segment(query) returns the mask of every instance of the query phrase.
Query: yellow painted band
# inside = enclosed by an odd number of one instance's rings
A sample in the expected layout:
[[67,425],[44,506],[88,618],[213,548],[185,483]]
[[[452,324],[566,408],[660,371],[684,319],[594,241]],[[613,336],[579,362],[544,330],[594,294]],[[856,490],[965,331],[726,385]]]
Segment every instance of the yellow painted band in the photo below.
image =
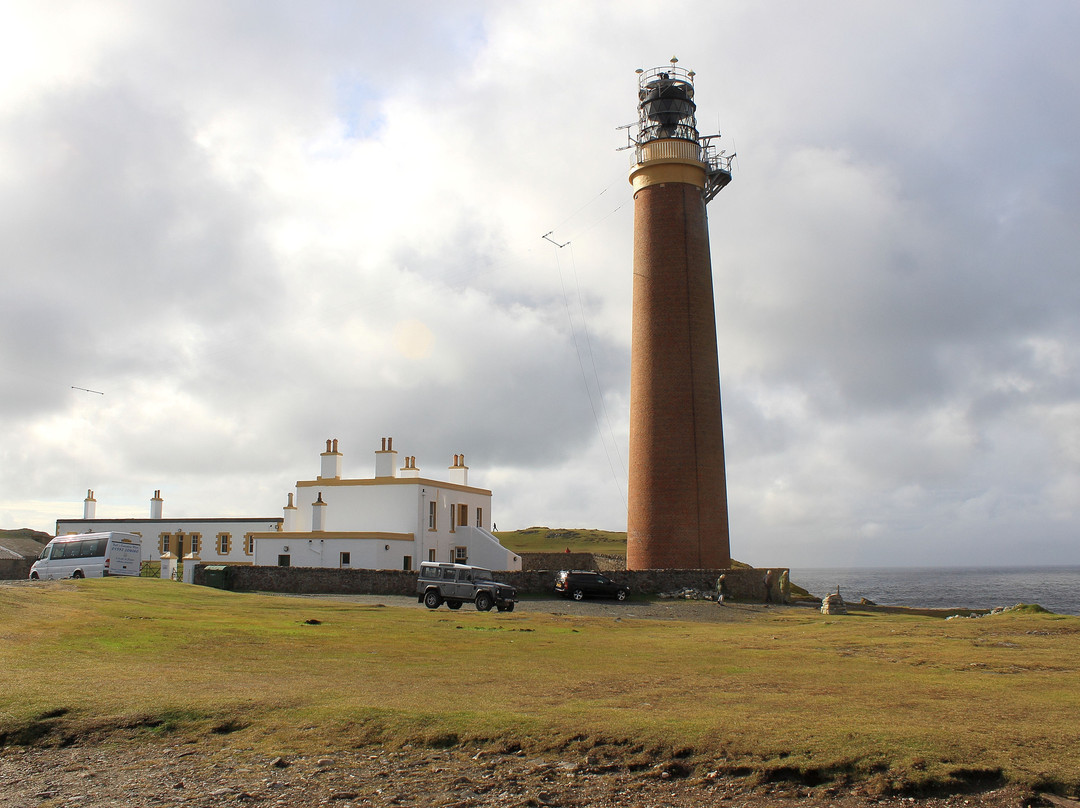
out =
[[322,479],[303,481],[297,481],[296,486],[301,487],[359,486],[387,485],[414,485],[472,493],[491,496],[491,491],[474,487],[417,477],[403,478],[380,477],[365,479]]
[[639,190],[653,185],[671,183],[685,183],[704,189],[706,182],[706,174],[704,165],[700,163],[689,163],[677,160],[667,160],[663,161],[651,161],[646,164],[638,164],[631,172],[629,178],[635,193]]

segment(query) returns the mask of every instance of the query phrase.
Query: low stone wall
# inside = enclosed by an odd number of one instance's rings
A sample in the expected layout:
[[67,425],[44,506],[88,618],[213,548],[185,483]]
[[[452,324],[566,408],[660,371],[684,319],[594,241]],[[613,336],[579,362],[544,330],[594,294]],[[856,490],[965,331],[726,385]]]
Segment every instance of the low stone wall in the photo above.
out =
[[[276,592],[295,594],[359,594],[416,595],[416,571],[352,569],[326,569],[320,568],[236,565],[229,565],[224,571],[226,588],[230,590]],[[194,584],[206,584],[206,565],[198,565],[194,575]]]
[[5,558],[0,560],[0,580],[10,580],[27,579],[29,575],[31,567],[36,559],[11,559]]
[[[299,594],[337,594],[416,595],[416,571],[315,568],[264,566],[228,566],[224,572],[226,588],[238,591],[257,591]],[[764,580],[767,569],[740,568],[721,570],[652,570],[618,571],[607,573],[612,579],[629,587],[632,595],[652,596],[689,589],[715,593],[715,582],[721,573],[725,573],[728,597],[740,601],[761,602],[765,600]],[[520,594],[553,594],[556,571],[569,567],[561,566],[556,569],[532,569],[510,572],[495,572],[495,579],[515,587]],[[780,600],[779,584],[786,569],[772,568],[774,584],[773,601]],[[193,582],[204,585],[206,565],[198,565]]]

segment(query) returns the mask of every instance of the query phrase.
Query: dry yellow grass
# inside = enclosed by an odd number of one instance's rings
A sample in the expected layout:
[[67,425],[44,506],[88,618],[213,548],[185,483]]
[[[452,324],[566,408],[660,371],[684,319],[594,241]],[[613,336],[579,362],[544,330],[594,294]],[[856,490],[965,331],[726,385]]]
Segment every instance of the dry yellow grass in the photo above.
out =
[[517,613],[441,612],[229,593],[152,580],[109,579],[0,588],[0,732],[9,742],[133,727],[127,734],[231,732],[245,745],[298,749],[371,742],[442,744],[470,740],[544,749],[618,741],[632,748],[687,749],[716,767],[810,780],[861,776],[898,784],[1004,780],[1076,791],[1080,786],[1080,618],[1013,613],[968,621],[879,614],[825,617],[807,610],[778,610],[751,622],[714,624],[605,619]]

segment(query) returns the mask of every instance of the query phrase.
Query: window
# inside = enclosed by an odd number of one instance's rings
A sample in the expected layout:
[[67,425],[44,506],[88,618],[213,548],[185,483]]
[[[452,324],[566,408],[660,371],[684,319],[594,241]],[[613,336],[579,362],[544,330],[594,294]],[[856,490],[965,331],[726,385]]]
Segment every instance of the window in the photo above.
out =
[[217,550],[219,555],[226,555],[230,552],[231,546],[231,537],[229,533],[222,533],[217,536],[218,542],[218,546]]
[[468,506],[465,504],[460,504],[457,506],[458,512],[458,526],[467,526],[468,522]]
[[199,553],[201,544],[201,534],[197,533],[191,533],[190,542],[189,553],[196,555]]
[[407,555],[403,557],[403,571],[411,571],[412,567],[412,556]]
[[91,539],[78,542],[79,550],[78,557],[100,557],[105,555],[107,539]]
[[245,553],[248,555],[252,555],[254,551],[254,539],[251,533],[245,535],[244,543],[245,549]]
[[428,554],[428,562],[436,562],[436,549],[429,549]]
[[339,557],[339,564],[340,568],[349,568],[351,561],[351,552],[340,552]]
[[483,529],[483,511],[481,507],[476,507],[476,527]]
[[456,546],[454,549],[454,557],[455,563],[466,564],[468,558],[467,547],[461,546]]
[[290,556],[287,554],[278,554],[278,560],[277,565],[280,567],[290,567]]
[[170,543],[171,535],[167,534],[162,534],[162,538],[161,547],[162,554],[166,554],[170,552]]
[[437,502],[433,499],[429,504],[429,530],[436,530],[437,525],[436,524]]

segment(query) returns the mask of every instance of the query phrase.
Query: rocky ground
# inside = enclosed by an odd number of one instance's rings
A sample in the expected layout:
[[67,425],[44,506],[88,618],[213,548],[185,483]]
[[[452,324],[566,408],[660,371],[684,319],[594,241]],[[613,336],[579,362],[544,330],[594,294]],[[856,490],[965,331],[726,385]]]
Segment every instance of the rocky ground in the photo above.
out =
[[497,750],[369,749],[331,752],[321,757],[271,758],[249,750],[233,750],[209,741],[198,745],[71,747],[65,749],[7,748],[0,750],[0,807],[99,808],[106,806],[265,806],[359,808],[373,806],[446,806],[450,807],[589,806],[596,808],[662,808],[815,806],[899,808],[1021,808],[1070,804],[1059,798],[1042,797],[1011,787],[959,795],[934,797],[878,796],[859,788],[809,787],[785,784],[753,785],[748,779],[683,768],[676,760],[636,767],[605,756],[534,757],[526,753]]
[[[105,806],[267,806],[356,808],[374,806],[500,806],[584,806],[629,808],[722,806],[726,808],[763,808],[767,806],[941,808],[1023,808],[1055,805],[1080,808],[1080,803],[1009,787],[943,796],[883,796],[870,785],[812,787],[793,783],[757,783],[751,779],[711,770],[707,764],[633,756],[608,748],[536,756],[526,750],[470,747],[330,750],[318,757],[278,758],[250,749],[232,747],[227,736],[212,736],[197,743],[171,744],[166,740],[127,744],[119,738],[58,748],[0,746],[0,808],[99,808]],[[589,602],[537,599],[520,602],[518,610],[627,619],[677,619],[715,622],[758,619],[776,608],[757,604],[718,605],[707,601]],[[412,597],[332,596],[334,600],[420,607]]]

